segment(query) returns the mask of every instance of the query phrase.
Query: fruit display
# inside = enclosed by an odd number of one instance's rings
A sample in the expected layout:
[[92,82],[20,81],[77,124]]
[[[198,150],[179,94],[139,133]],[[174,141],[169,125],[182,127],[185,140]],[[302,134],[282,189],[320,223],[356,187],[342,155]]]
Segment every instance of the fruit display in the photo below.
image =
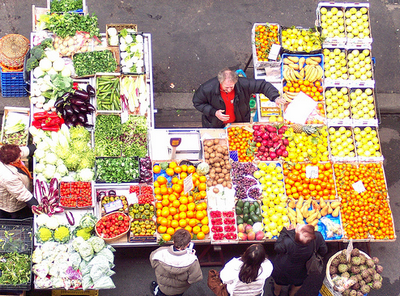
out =
[[325,200],[336,200],[336,192],[332,166],[331,162],[319,163],[314,159],[309,163],[298,163],[294,165],[290,165],[287,163],[283,163],[283,171],[285,178],[285,187],[288,198],[300,199],[302,197],[307,200],[311,198],[318,200],[322,197]]
[[[125,195],[116,195],[112,194],[114,195],[106,195],[102,197],[101,202],[101,210],[102,216],[110,211],[114,211],[125,212],[128,210],[128,203]],[[110,210],[108,209],[111,208]]]
[[289,220],[287,216],[287,208],[286,210],[287,197],[285,193],[284,180],[282,164],[278,162],[260,162],[258,165],[258,171],[254,172],[253,176],[258,179],[261,185],[262,191],[261,207],[262,223],[266,238],[270,239],[276,236],[278,236],[283,227],[287,227],[289,224]]
[[373,80],[372,66],[372,62],[370,50],[368,49],[361,50],[357,49],[347,50],[347,61],[349,80],[360,80],[362,81]]
[[246,162],[251,161],[254,159],[255,148],[255,144],[252,140],[252,132],[244,127],[237,126],[235,127],[228,127],[228,136],[229,150],[230,152],[237,151],[238,161],[242,162]]
[[[176,230],[180,228],[184,228],[192,234],[194,240],[204,240],[209,232],[206,196],[207,184],[206,186],[207,176],[200,176],[193,165],[179,165],[174,161],[167,163],[154,164],[153,171],[155,179],[154,186],[154,192],[156,200],[157,231],[161,235],[162,241],[170,241]],[[191,174],[192,176],[193,189],[187,193],[184,192],[184,179]]]
[[[231,175],[235,191],[235,198],[240,199],[245,199],[249,197],[248,194],[250,188],[255,188],[258,184],[257,180],[253,176],[252,178],[253,173],[257,170],[255,164],[248,162],[247,163],[233,162],[232,167]],[[261,198],[261,190],[257,190],[257,196],[253,190],[253,198]]]
[[328,161],[329,157],[327,131],[327,126],[297,125],[292,125],[285,131],[284,136],[288,139],[289,143],[287,149],[288,153],[287,157],[283,158],[288,162],[292,162],[295,163],[299,162],[310,161],[314,159],[318,161]]
[[209,172],[207,182],[207,187],[215,186],[218,184],[222,184],[223,187],[232,188],[230,173],[231,165],[229,161],[229,153],[226,139],[211,139],[203,141],[203,145],[204,157],[205,161],[209,166]]
[[388,194],[384,172],[382,163],[338,163],[334,165],[334,170],[339,198],[341,199],[341,212],[346,239],[373,239],[377,240],[390,239],[395,239],[393,220],[388,198]]
[[355,120],[368,120],[376,118],[376,113],[375,102],[372,88],[361,89],[360,87],[356,89],[351,89],[350,94],[350,101],[352,117]]
[[128,232],[130,224],[129,217],[123,213],[117,213],[111,213],[104,216],[96,223],[95,230],[97,235],[105,240],[110,239],[114,239],[122,236]]
[[308,53],[321,50],[322,42],[321,36],[319,31],[313,28],[305,29],[307,28],[297,28],[293,26],[289,28],[282,28],[282,46],[284,50],[291,52],[306,52]]
[[314,226],[316,230],[320,231],[325,240],[334,239],[338,239],[342,237],[342,231],[341,222],[339,217],[340,213],[340,201],[326,201],[322,196],[318,200],[308,199],[306,200],[301,196],[298,201],[291,198],[288,204],[288,216],[291,224],[295,226],[297,224],[309,224]]
[[382,155],[380,146],[380,142],[378,136],[376,128],[367,126],[368,127],[356,127],[353,129],[354,133],[355,143],[357,156],[360,158],[368,158],[381,157]]
[[363,39],[370,38],[370,33],[371,33],[370,29],[369,16],[368,7],[348,7],[345,12],[345,16],[346,32],[348,39]]
[[248,201],[238,200],[235,207],[235,210],[237,218],[238,232],[238,236],[239,240],[264,240],[264,233],[262,230],[262,224],[261,207],[258,201]]
[[346,50],[339,48],[324,48],[323,52],[324,58],[324,73],[325,79],[332,80],[336,80],[340,79],[347,80],[348,78],[348,74],[346,54]]
[[254,31],[254,44],[256,51],[257,60],[261,62],[265,62],[269,61],[268,57],[271,48],[273,44],[280,45],[279,36],[279,29],[280,29],[278,24],[271,24],[265,23],[267,24],[259,24],[255,26]]
[[328,263],[329,276],[328,280],[333,283],[335,291],[339,291],[343,296],[358,295],[365,295],[372,291],[381,289],[383,280],[381,274],[383,271],[383,267],[379,263],[379,259],[376,257],[371,258],[365,253],[354,247],[350,253],[350,257],[347,257],[347,250],[342,250],[331,257]]
[[133,220],[131,223],[130,230],[130,234],[132,237],[143,236],[149,236],[153,237],[156,232],[157,228],[156,222],[154,220],[150,219],[147,219],[143,220]]
[[216,242],[221,242],[225,241],[226,242],[230,240],[237,240],[237,232],[235,215],[234,211],[224,211],[214,210],[210,212],[210,223],[211,227],[210,232],[211,239]]
[[328,129],[329,137],[329,142],[330,152],[333,157],[344,158],[356,158],[355,149],[352,128],[348,127],[340,126],[342,127],[331,127]]
[[323,69],[321,65],[322,57],[321,55],[312,56],[308,56],[288,55],[284,54],[283,57],[283,71],[282,73],[283,77],[286,81],[295,82],[298,80],[307,80],[311,83],[321,80],[323,76]]
[[321,7],[319,11],[320,13],[320,23],[322,30],[322,36],[329,38],[345,38],[346,34],[345,30],[344,9],[340,7]]
[[335,87],[331,88],[326,88],[325,93],[326,112],[328,120],[332,119],[336,119],[340,120],[345,119],[350,119],[350,105],[348,91],[347,87],[338,88]]
[[278,126],[258,124],[253,124],[253,140],[256,144],[256,151],[255,158],[264,161],[268,161],[277,159],[283,157],[287,157],[288,153],[287,148],[286,148],[289,144],[289,140],[284,137],[284,133],[287,131],[287,126]]
[[61,206],[65,207],[78,208],[92,207],[93,203],[92,202],[93,197],[92,196],[92,187],[91,182],[82,182],[60,182],[60,187],[59,191],[60,201]]
[[136,203],[128,206],[128,213],[131,218],[134,219],[143,219],[143,220],[147,219],[151,219],[153,218],[155,213],[154,209],[154,205],[150,203],[140,204],[141,203]]

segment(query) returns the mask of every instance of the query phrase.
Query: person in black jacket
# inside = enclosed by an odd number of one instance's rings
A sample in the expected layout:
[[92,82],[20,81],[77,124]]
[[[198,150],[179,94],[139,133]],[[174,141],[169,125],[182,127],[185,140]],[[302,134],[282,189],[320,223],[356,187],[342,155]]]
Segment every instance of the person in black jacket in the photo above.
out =
[[263,80],[259,80],[241,77],[238,77],[235,71],[225,68],[219,72],[217,77],[211,79],[200,86],[196,91],[193,97],[193,104],[196,109],[202,113],[202,124],[204,128],[223,128],[227,123],[236,122],[250,122],[250,108],[249,104],[251,95],[257,93],[262,93],[272,101],[281,104],[286,101],[280,97],[279,91],[270,83]]
[[314,251],[314,241],[317,252],[322,256],[326,254],[328,250],[324,239],[321,233],[315,230],[313,225],[297,224],[296,228],[291,230],[283,228],[274,246],[274,249],[277,254],[273,261],[272,259],[274,268],[272,274],[274,281],[273,295],[279,296],[283,285],[292,285],[288,296],[294,296],[301,287],[307,276],[306,262],[310,259]]

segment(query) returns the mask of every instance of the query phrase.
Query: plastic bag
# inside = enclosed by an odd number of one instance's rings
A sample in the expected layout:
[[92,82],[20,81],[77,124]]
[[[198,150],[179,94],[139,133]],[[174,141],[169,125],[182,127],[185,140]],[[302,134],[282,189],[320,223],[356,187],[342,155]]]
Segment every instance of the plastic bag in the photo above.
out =
[[99,252],[105,247],[105,243],[103,239],[99,237],[95,236],[93,237],[91,237],[88,241],[91,245],[94,251],[94,252],[98,253]]
[[49,264],[45,261],[40,262],[42,263],[34,264],[32,267],[32,272],[40,278],[42,278],[46,277],[49,272]]
[[113,252],[109,249],[107,248],[102,249],[98,254],[97,252],[97,256],[102,256],[106,258],[108,262],[110,262],[112,265],[114,261],[114,256]]
[[53,289],[62,288],[64,288],[64,282],[62,278],[60,277],[52,276],[50,280],[51,280],[51,284]]
[[81,274],[77,271],[71,266],[69,266],[66,271],[66,273],[65,271],[67,277],[71,280],[81,280],[82,278]]
[[81,270],[82,275],[85,275],[90,273],[90,268],[87,261],[83,260],[82,260],[79,266],[80,272]]
[[38,289],[47,289],[51,287],[52,285],[52,283],[50,279],[46,277],[37,277],[35,280],[35,288]]
[[68,253],[70,254],[69,259],[69,261],[73,269],[74,268],[76,270],[78,269],[82,260],[81,261],[81,256],[76,252],[71,252],[73,253]]
[[35,263],[40,263],[43,259],[43,251],[42,253],[41,247],[37,247],[32,254],[32,262]]
[[109,277],[104,276],[99,279],[99,280],[95,282],[93,288],[96,289],[114,289],[115,287],[115,286],[111,278]]
[[86,290],[92,287],[93,286],[93,282],[89,274],[85,275],[84,275],[82,279],[82,286],[83,290]]

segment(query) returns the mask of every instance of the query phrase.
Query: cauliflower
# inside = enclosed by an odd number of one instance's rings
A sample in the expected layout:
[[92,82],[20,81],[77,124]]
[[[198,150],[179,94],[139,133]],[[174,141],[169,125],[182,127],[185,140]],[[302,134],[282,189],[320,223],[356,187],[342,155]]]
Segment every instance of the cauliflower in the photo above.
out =
[[55,165],[57,162],[58,158],[56,154],[54,153],[47,153],[44,158],[44,161],[48,164],[50,164]]
[[57,218],[54,215],[50,217],[49,216],[45,224],[47,228],[54,230],[59,227],[59,222]]
[[50,179],[53,178],[53,177],[56,172],[56,166],[55,166],[51,164],[47,164],[45,167],[45,169],[43,173],[43,175],[46,179]]
[[56,172],[60,174],[62,176],[66,176],[68,174],[68,170],[66,166],[63,164],[58,166],[57,167]]
[[94,173],[92,169],[86,168],[81,170],[77,173],[76,180],[77,180],[85,182],[89,182],[93,180],[94,178]]
[[44,158],[45,155],[45,151],[41,149],[37,149],[35,152],[34,156],[38,159],[40,160],[40,159]]
[[37,173],[42,173],[45,169],[45,164],[41,163],[37,163],[35,166],[34,172]]

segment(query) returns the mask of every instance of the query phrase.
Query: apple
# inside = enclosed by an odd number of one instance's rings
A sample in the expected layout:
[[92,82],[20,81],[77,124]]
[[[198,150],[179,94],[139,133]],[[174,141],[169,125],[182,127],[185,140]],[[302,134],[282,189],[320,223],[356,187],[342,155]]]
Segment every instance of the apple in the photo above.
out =
[[238,227],[238,232],[244,233],[245,232],[245,228],[244,224],[239,224]]
[[238,235],[239,240],[246,241],[247,239],[247,234],[245,233],[239,232]]
[[253,230],[253,229],[251,225],[249,224],[248,223],[245,227],[245,231],[247,234],[254,231]]
[[247,233],[247,236],[248,240],[255,240],[256,235],[254,231],[251,231]]

